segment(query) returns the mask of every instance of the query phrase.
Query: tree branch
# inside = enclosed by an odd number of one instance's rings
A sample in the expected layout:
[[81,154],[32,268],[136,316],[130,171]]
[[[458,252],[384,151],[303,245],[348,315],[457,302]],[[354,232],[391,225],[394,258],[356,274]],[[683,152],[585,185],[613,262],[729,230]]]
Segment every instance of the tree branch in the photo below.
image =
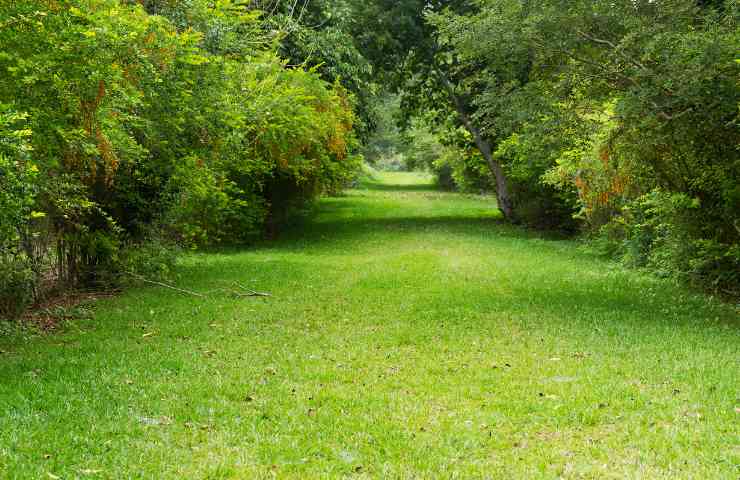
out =
[[623,53],[623,50],[611,41],[594,37],[580,30],[575,31],[583,38],[598,44],[606,45],[612,48],[616,52],[624,59],[633,65],[643,70],[649,71],[645,65]]

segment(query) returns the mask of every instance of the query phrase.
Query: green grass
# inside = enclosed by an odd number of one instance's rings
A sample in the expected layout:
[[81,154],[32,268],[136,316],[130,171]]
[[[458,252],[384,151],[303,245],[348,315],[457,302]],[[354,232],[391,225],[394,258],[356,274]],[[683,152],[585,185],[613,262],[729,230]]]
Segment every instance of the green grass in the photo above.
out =
[[492,199],[436,192],[420,174],[382,174],[382,180],[320,203],[315,217],[273,242],[249,249],[187,255],[178,286],[208,292],[237,281],[274,297],[237,299],[216,291],[206,301],[158,288],[134,289],[117,298],[100,301],[93,318],[73,321],[62,333],[0,342],[0,478],[162,478],[166,479],[295,478],[738,478],[740,461],[738,398],[740,329],[736,309],[635,271],[627,271],[579,251],[573,242],[544,239],[499,222]]

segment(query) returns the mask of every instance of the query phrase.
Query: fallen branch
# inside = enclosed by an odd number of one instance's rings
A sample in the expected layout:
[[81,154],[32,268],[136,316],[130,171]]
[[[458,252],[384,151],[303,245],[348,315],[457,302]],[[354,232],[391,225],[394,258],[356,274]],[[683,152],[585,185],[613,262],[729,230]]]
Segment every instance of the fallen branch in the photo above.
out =
[[138,280],[149,284],[156,285],[161,287],[170,289],[178,292],[184,294],[195,296],[201,298],[207,298],[206,295],[201,294],[197,292],[192,291],[180,288],[161,282],[150,280],[138,275],[131,272],[125,272],[129,275]]
[[233,296],[236,298],[257,297],[271,297],[271,294],[267,293],[252,291],[251,291],[247,293],[233,292]]
[[140,275],[130,272],[125,272],[125,273],[142,282],[166,288],[180,293],[198,297],[204,299],[208,298],[209,294],[221,291],[227,291],[231,293],[233,297],[237,298],[256,297],[272,297],[272,294],[265,292],[259,292],[246,287],[235,281],[233,285],[243,291],[237,291],[232,289],[222,288],[207,292],[204,294],[184,289],[165,283],[148,279]]
[[263,292],[258,292],[245,287],[237,282],[234,282],[236,286],[240,288],[247,293],[234,292],[234,295],[239,298],[244,297],[269,297],[273,296],[269,293]]

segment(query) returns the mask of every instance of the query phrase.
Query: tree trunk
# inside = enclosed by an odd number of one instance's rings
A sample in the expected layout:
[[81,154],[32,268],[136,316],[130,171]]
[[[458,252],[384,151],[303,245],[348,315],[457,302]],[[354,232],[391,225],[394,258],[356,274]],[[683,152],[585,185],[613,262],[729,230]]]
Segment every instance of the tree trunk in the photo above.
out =
[[499,163],[493,157],[492,147],[488,141],[484,139],[477,128],[472,125],[466,112],[457,109],[467,129],[473,136],[477,147],[480,151],[494,176],[496,183],[496,193],[498,206],[504,216],[508,220],[513,220],[513,203],[509,191],[505,172]]
[[445,86],[454,104],[456,110],[464,126],[472,136],[477,147],[484,158],[496,181],[496,193],[498,206],[505,219],[509,220],[513,220],[513,202],[509,191],[505,172],[499,163],[494,159],[491,144],[482,135],[480,131],[473,123],[463,101],[454,91],[453,85],[441,71],[437,68],[437,73]]

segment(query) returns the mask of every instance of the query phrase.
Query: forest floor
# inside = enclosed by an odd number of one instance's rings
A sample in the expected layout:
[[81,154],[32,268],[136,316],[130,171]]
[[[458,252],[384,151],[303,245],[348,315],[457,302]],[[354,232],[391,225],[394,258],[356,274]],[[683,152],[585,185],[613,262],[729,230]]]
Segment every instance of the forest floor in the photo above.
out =
[[[59,333],[0,338],[0,478],[220,479],[285,478],[690,478],[737,479],[740,472],[740,328],[737,309],[637,271],[629,271],[583,252],[575,242],[549,239],[501,223],[491,198],[437,192],[422,174],[385,174],[342,197],[321,200],[315,213],[277,240],[246,249],[190,254],[183,259],[178,287],[210,293],[205,300],[158,287],[134,288],[115,298],[99,300],[90,317],[68,320]],[[273,296],[235,298],[227,291],[236,283]]]

